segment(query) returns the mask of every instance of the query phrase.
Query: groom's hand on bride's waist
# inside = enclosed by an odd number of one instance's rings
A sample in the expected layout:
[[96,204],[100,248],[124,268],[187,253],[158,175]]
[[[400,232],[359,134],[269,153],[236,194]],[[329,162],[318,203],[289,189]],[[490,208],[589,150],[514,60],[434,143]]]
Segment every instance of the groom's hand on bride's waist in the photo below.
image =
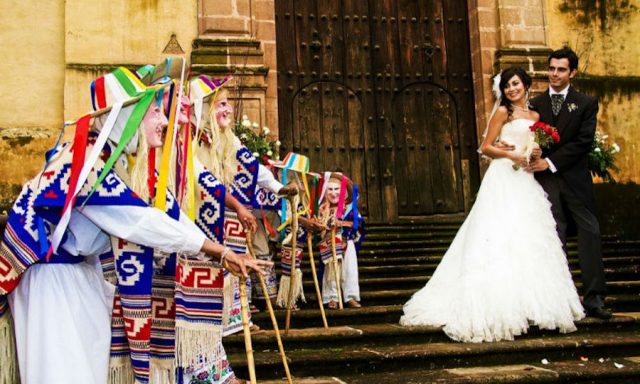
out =
[[539,159],[530,162],[528,167],[525,168],[526,171],[531,173],[534,172],[539,172],[547,170],[549,168],[549,164],[546,160],[542,158],[537,158]]

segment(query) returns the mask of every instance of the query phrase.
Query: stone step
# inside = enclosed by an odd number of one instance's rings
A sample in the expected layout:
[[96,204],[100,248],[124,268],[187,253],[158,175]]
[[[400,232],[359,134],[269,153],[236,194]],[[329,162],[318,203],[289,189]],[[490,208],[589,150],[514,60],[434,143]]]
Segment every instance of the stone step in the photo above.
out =
[[[405,327],[395,323],[364,324],[349,326],[331,326],[327,329],[322,327],[294,328],[285,333],[283,324],[279,324],[281,337],[286,351],[298,349],[313,348],[319,349],[333,347],[338,339],[343,344],[356,345],[373,345],[406,344],[441,341],[449,340],[440,327],[423,326]],[[616,313],[612,319],[605,321],[589,317],[576,322],[578,329],[577,333],[601,332],[606,331],[625,331],[640,330],[640,321],[638,313]],[[272,349],[277,347],[277,343],[274,330],[265,330],[252,334],[252,344],[256,350]],[[242,332],[224,338],[224,344],[226,351],[230,353],[244,350],[244,338]],[[527,335],[521,337],[535,337],[559,335],[557,331],[541,330],[536,327],[531,327]]]
[[[352,308],[341,310],[326,310],[325,313],[330,327],[348,325],[372,324],[377,323],[398,323],[400,317],[402,313],[402,304],[396,304],[394,305],[385,305],[367,306],[360,308]],[[320,312],[316,301],[307,300],[307,303],[300,303],[301,309],[297,311],[293,311],[291,315],[291,327],[298,329],[312,327],[322,327],[322,322]],[[269,315],[266,310],[252,315],[252,320],[263,329],[271,329],[271,321]],[[285,319],[286,311],[282,309],[275,309],[275,313],[278,321],[279,327],[283,328]]]
[[[544,363],[540,361],[535,361],[528,363],[480,367],[441,369],[418,368],[418,369],[355,375],[341,375],[335,378],[327,378],[316,383],[335,383],[364,384],[379,383],[398,384],[402,383],[419,384],[435,383],[464,384],[511,383],[565,383],[634,384],[640,382],[640,356],[590,359],[583,356],[582,358]],[[305,383],[304,379],[296,382]]]
[[[388,277],[367,277],[359,279],[361,294],[371,291],[375,291],[383,289],[412,289],[417,290],[423,287],[429,280],[432,276],[408,276]],[[640,277],[637,273],[633,276],[633,280],[626,279],[629,275],[623,275],[616,279],[616,275],[610,273],[607,276],[607,288],[609,294],[622,293],[640,293]],[[315,289],[313,281],[307,275],[303,283],[304,292],[313,293]],[[574,281],[579,289],[581,286],[580,277],[574,275]]]
[[[430,249],[411,250],[413,251],[401,250],[373,251],[363,251],[358,254],[358,262],[359,266],[374,265],[420,264],[427,263],[439,263],[447,248],[428,248]],[[613,252],[604,249],[603,254],[603,261],[607,264],[607,259],[615,259],[619,262],[625,262],[625,260],[635,263],[640,256],[640,250],[631,250],[627,252],[620,250]],[[569,262],[578,262],[577,252],[573,251],[569,251]],[[303,257],[303,265],[308,262],[308,257]],[[314,252],[314,258],[318,257]]]
[[[437,269],[438,263],[429,263],[427,264],[383,265],[365,266],[359,266],[358,270],[360,281],[371,278],[382,279],[386,278],[411,277],[422,277],[429,276]],[[606,281],[631,280],[640,279],[640,257],[632,258],[610,259],[604,259],[604,267]],[[569,262],[570,270],[574,278],[579,278],[581,274],[578,260],[572,258]],[[301,268],[303,275],[303,279],[311,281],[311,269],[309,264],[303,264]],[[316,270],[321,277],[318,265]]]
[[[358,272],[360,278],[389,276],[387,277],[420,276],[426,276],[431,275],[438,265],[437,263],[430,263],[426,264],[409,264],[387,265],[375,265],[359,266]],[[635,276],[640,279],[640,257],[628,258],[609,258],[604,260],[605,272],[608,281],[615,280],[619,277],[623,277],[627,278]],[[571,271],[574,276],[579,276],[581,272],[575,268],[579,266],[577,259],[571,259],[570,262]],[[308,263],[303,263],[302,269],[303,273],[303,278],[310,280],[311,269]]]
[[[330,326],[370,324],[377,323],[398,323],[402,313],[402,306],[416,290],[387,290],[389,291],[371,292],[366,295],[361,294],[363,308],[347,308],[340,310],[324,309]],[[319,307],[314,295],[307,295],[307,303],[298,303],[300,309],[291,313],[291,328],[321,327],[322,323]],[[640,294],[618,294],[608,296],[605,302],[608,307],[617,312],[640,312]],[[264,329],[271,329],[271,321],[266,310],[253,314],[253,321]],[[275,311],[279,326],[283,327],[286,310],[276,309]]]
[[443,225],[450,224],[461,225],[466,216],[463,212],[458,214],[434,215],[435,216],[422,217],[411,219],[403,219],[402,221],[394,223],[374,222],[369,222],[365,220],[368,228],[383,228],[387,229],[394,228],[402,228],[426,225]]
[[[292,376],[292,381],[297,384],[344,384],[345,382],[340,379],[336,377],[300,377]],[[284,377],[283,379],[265,380],[258,380],[262,384],[285,384],[289,382]]]
[[[596,360],[602,357],[614,359],[637,355],[640,345],[640,334],[636,331],[608,331],[586,334],[558,335],[551,337],[518,338],[514,341],[478,344],[449,342],[402,344],[387,346],[349,346],[337,340],[333,348],[313,349],[303,349],[288,351],[289,367],[294,375],[302,376],[346,374],[354,375],[384,372],[396,372],[414,368],[447,369],[465,367],[497,366],[506,362],[510,364],[528,364],[546,359],[550,361],[577,360],[581,357]],[[275,348],[267,351],[255,351],[254,356],[257,375],[265,379],[283,377],[280,357]],[[246,354],[240,353],[229,353],[231,364],[240,377],[246,377]]]
[[442,230],[432,230],[421,232],[414,232],[392,233],[387,232],[373,233],[366,233],[364,243],[379,241],[391,241],[418,240],[422,240],[426,241],[437,238],[445,238],[453,240],[456,233],[457,232],[450,229],[446,229]]
[[[384,305],[402,303],[406,302],[418,289],[395,289],[393,290],[385,290],[367,291],[361,292],[361,300],[364,305]],[[636,293],[628,294],[613,294],[607,297],[605,302],[612,308],[619,311],[629,311],[640,310],[640,294]],[[308,302],[315,303],[315,292],[309,292],[308,296],[305,292]]]
[[[451,243],[453,238],[449,236],[434,236],[433,238],[421,239],[406,239],[394,241],[371,241],[366,238],[362,243],[361,251],[394,249],[394,250],[435,248],[448,247]],[[608,240],[602,239],[602,248],[610,253],[615,253],[619,251],[640,250],[640,241],[634,241]],[[567,245],[568,251],[577,250],[577,243],[570,241]]]

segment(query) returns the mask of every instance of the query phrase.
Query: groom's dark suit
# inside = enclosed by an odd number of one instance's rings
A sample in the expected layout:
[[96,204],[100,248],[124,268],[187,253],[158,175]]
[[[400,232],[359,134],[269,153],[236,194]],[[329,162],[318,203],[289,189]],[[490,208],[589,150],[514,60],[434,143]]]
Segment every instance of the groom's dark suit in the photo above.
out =
[[543,157],[549,159],[556,169],[555,174],[548,170],[536,173],[536,178],[548,194],[560,239],[566,244],[568,217],[576,225],[578,232],[578,249],[580,266],[582,273],[583,291],[584,297],[583,302],[586,309],[590,310],[603,307],[606,288],[601,252],[599,224],[597,219],[592,179],[586,163],[591,148],[596,128],[596,117],[598,110],[598,103],[596,98],[582,94],[570,88],[558,114],[554,116],[551,98],[548,91],[531,100],[531,105],[540,115],[541,121],[556,127],[560,136],[560,142],[543,151]]

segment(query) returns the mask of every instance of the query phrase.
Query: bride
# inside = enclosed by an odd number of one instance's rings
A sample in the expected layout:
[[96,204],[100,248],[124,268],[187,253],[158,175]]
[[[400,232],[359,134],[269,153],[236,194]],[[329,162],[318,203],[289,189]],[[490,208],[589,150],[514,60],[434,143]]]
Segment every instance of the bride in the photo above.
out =
[[[480,149],[483,154],[493,159],[483,179],[474,205],[429,282],[404,305],[404,314],[399,321],[403,326],[420,325],[442,326],[445,333],[455,341],[474,342],[509,340],[526,332],[531,324],[543,329],[558,329],[563,333],[575,331],[574,321],[581,319],[584,315],[557,232],[550,205],[542,188],[530,173],[524,171],[533,148],[529,127],[540,118],[538,113],[529,109],[527,102],[528,90],[532,82],[526,72],[518,67],[503,70],[499,80],[499,106],[490,119],[487,132]],[[507,150],[494,144],[498,139],[514,146],[513,150]]]

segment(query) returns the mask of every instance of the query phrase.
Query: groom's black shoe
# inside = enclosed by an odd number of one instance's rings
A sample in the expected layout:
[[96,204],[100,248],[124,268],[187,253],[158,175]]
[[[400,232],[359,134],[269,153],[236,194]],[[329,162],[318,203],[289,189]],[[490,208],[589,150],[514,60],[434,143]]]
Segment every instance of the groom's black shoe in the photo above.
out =
[[608,309],[604,307],[599,307],[595,308],[589,309],[587,311],[587,315],[591,317],[593,317],[604,320],[609,320],[612,316],[612,312]]

